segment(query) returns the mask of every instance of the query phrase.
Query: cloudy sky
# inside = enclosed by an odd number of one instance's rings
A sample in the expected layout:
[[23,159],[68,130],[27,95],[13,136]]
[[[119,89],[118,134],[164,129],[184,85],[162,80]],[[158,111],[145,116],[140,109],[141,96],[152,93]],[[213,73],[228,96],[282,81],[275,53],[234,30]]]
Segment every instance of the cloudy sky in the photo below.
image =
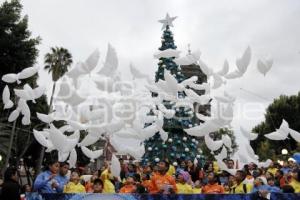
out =
[[[186,52],[188,42],[193,50],[199,49],[202,53],[201,58],[210,67],[217,70],[222,67],[224,59],[228,59],[231,71],[235,69],[235,59],[241,55],[248,45],[251,47],[253,54],[251,63],[248,70],[242,78],[230,81],[217,92],[228,91],[237,96],[235,111],[236,115],[233,124],[235,131],[242,125],[249,130],[262,120],[265,107],[281,94],[291,95],[297,93],[300,89],[300,0],[251,0],[246,1],[236,0],[211,0],[207,1],[197,0],[109,0],[44,0],[40,1],[26,0],[20,0],[24,6],[23,12],[29,16],[29,27],[33,35],[42,37],[42,43],[39,47],[41,53],[37,63],[43,66],[43,55],[48,52],[51,46],[63,46],[71,51],[75,62],[83,60],[96,48],[100,49],[102,62],[103,62],[108,42],[116,48],[120,63],[119,68],[124,77],[128,77],[129,63],[133,62],[139,69],[153,77],[157,67],[157,60],[153,59],[153,54],[160,45],[162,32],[161,25],[157,20],[164,18],[167,12],[172,16],[179,16],[174,22],[173,32],[176,44],[181,51]],[[257,71],[256,66],[257,59],[270,56],[274,59],[273,67],[265,77]]]

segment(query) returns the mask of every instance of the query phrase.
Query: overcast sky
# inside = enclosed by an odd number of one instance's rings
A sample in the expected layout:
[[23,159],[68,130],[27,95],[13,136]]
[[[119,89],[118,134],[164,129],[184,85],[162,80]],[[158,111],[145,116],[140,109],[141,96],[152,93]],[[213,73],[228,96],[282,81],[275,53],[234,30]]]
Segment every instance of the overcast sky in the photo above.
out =
[[[167,12],[172,16],[179,16],[174,22],[173,30],[175,42],[179,50],[186,51],[188,42],[194,50],[198,49],[202,52],[201,59],[214,69],[221,69],[225,57],[229,60],[231,70],[235,69],[235,59],[241,55],[249,44],[253,53],[252,60],[248,70],[242,78],[228,82],[220,91],[226,90],[237,96],[236,107],[236,116],[233,124],[235,131],[242,125],[249,130],[262,120],[265,107],[281,94],[291,95],[296,94],[300,89],[300,0],[253,0],[249,1],[233,0],[214,1],[190,0],[66,0],[44,0],[40,1],[22,0],[24,7],[23,13],[29,15],[29,27],[33,35],[42,37],[42,43],[39,47],[40,53],[38,64],[43,66],[43,55],[48,52],[51,46],[62,46],[70,50],[75,62],[84,60],[94,49],[99,48],[103,62],[108,42],[116,48],[120,63],[119,68],[125,75],[129,75],[129,63],[132,62],[140,69],[153,77],[157,67],[157,60],[153,58],[153,54],[161,44],[161,24],[156,21],[164,18]],[[273,67],[265,77],[257,71],[256,66],[257,59],[265,56],[271,56],[274,60]],[[246,104],[258,104],[254,119],[245,119],[240,113],[239,108]]]

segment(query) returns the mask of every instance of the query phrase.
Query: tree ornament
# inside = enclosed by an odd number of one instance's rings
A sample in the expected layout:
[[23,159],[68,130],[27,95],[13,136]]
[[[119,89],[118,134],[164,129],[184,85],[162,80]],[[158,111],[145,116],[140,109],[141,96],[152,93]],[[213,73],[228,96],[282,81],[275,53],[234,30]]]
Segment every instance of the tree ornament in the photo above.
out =
[[148,150],[151,151],[152,151],[152,147],[148,147]]
[[195,142],[196,141],[194,137],[192,140],[192,142]]
[[189,148],[185,148],[185,152],[189,152]]
[[178,163],[177,162],[173,162],[173,166],[176,167],[178,166]]
[[187,141],[187,137],[183,137],[183,141]]
[[159,158],[155,158],[155,162],[159,162],[161,160]]
[[200,159],[201,157],[202,156],[198,154],[197,153],[196,158]]
[[170,142],[173,142],[173,140],[174,139],[170,138],[169,137],[168,142],[172,143]]

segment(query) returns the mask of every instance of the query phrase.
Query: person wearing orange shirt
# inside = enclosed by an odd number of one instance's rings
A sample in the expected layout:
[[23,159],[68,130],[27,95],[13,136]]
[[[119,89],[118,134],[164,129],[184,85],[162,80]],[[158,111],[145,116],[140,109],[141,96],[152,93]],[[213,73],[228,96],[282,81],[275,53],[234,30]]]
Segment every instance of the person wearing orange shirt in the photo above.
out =
[[121,188],[119,193],[135,193],[136,191],[136,187],[135,182],[133,178],[134,177],[127,177],[125,185]]
[[158,173],[156,173],[152,176],[151,181],[152,185],[150,193],[155,194],[159,193],[166,194],[176,193],[177,191],[176,183],[174,177],[171,176],[167,174],[167,172],[169,167],[169,163],[165,161],[162,161],[158,163]]
[[203,187],[202,189],[202,193],[205,194],[222,194],[224,193],[224,189],[223,186],[218,184],[216,178],[215,174],[212,172],[211,171],[208,175],[207,180],[208,178],[208,184]]
[[150,192],[152,189],[151,190],[152,185],[149,174],[142,174],[142,181],[141,185],[146,189],[146,191]]

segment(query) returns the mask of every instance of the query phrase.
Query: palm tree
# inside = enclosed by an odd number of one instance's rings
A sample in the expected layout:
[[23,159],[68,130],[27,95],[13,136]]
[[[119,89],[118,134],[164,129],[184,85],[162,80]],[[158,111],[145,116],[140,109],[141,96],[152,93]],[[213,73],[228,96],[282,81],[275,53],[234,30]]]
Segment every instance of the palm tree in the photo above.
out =
[[46,54],[45,57],[45,64],[46,64],[44,68],[46,71],[47,69],[49,73],[52,73],[52,77],[53,85],[51,98],[49,107],[50,111],[52,110],[53,96],[55,92],[56,84],[56,83],[68,70],[73,61],[72,60],[72,56],[67,49],[60,47],[51,47],[51,52]]
[[[53,84],[49,107],[49,114],[52,110],[52,108],[54,93],[55,93],[56,83],[68,70],[68,69],[72,63],[72,56],[70,52],[66,49],[61,47],[51,47],[51,52],[46,54],[44,59],[45,65],[44,69],[48,70],[49,71],[47,72],[52,74],[52,78]],[[39,159],[37,165],[37,173],[35,174],[38,174],[41,168],[44,156],[44,153],[45,149],[43,146],[42,148]]]

